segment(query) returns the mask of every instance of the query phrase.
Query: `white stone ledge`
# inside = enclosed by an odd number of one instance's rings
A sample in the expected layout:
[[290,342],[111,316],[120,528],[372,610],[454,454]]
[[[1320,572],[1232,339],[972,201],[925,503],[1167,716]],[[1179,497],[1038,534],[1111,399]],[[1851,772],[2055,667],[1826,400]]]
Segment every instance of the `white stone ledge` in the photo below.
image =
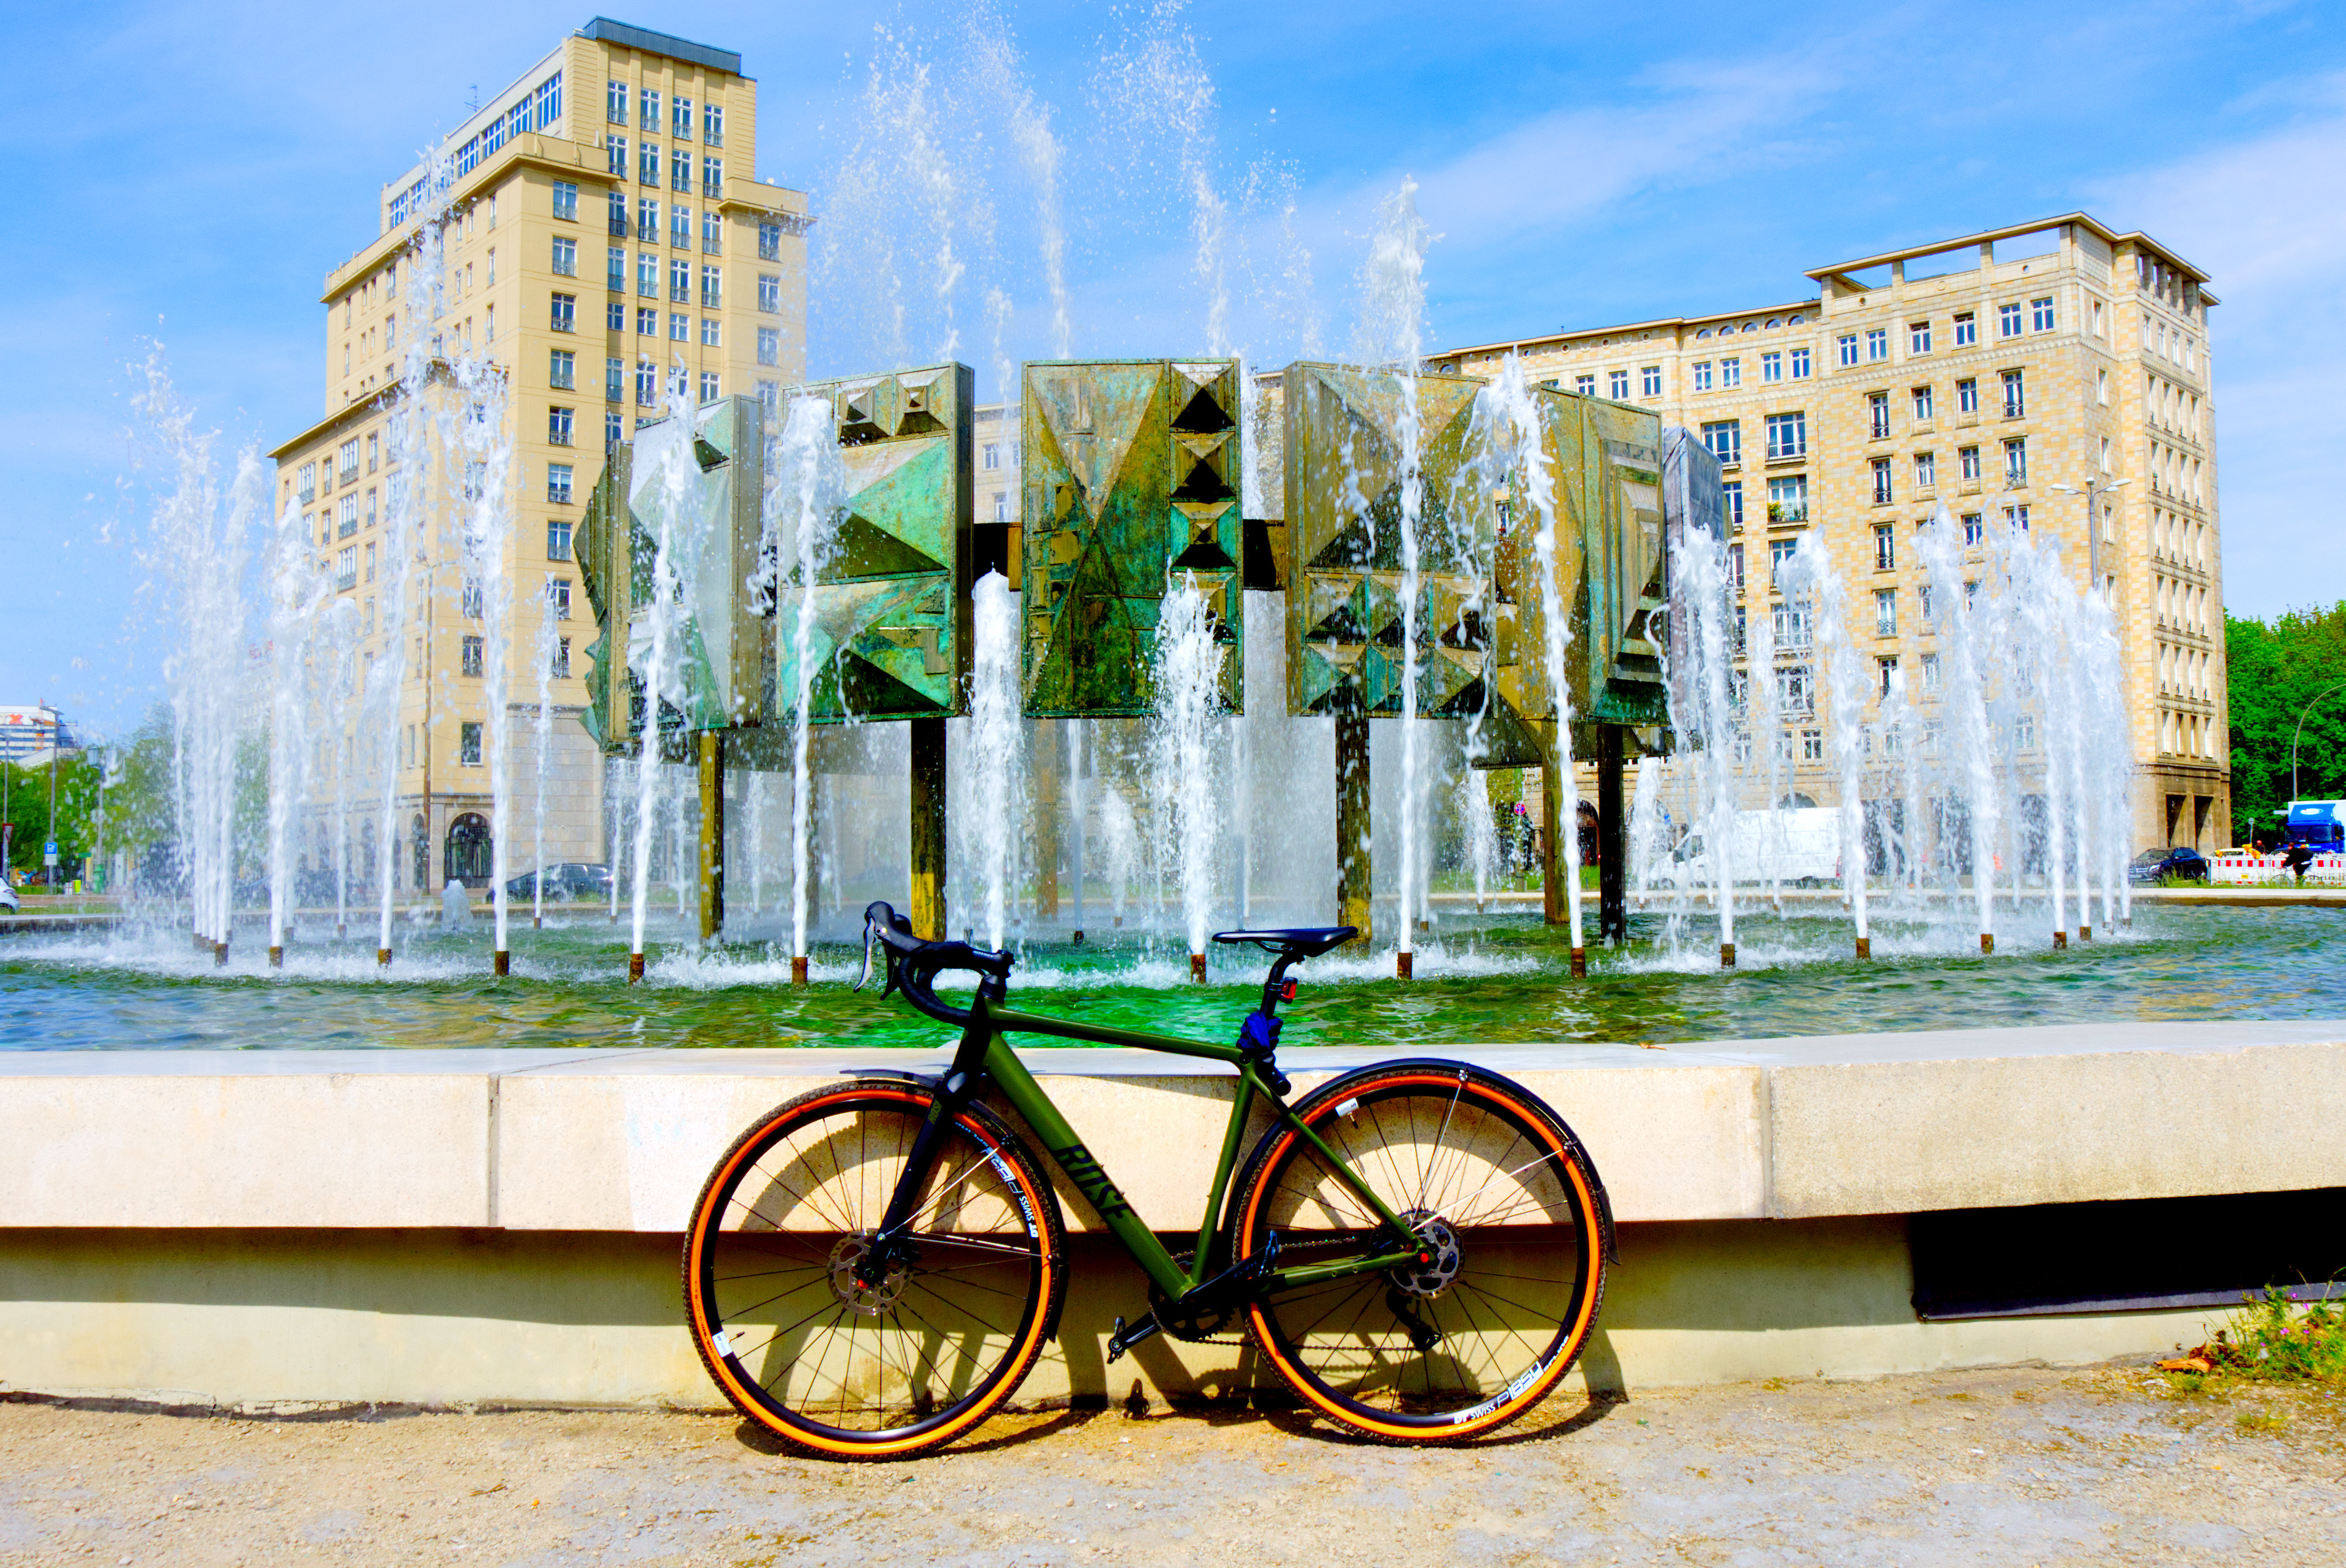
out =
[[[1801,1217],[2346,1186],[2346,1020],[2281,1023],[2137,1023],[1833,1036],[1672,1046],[1457,1045],[1443,1051],[1516,1077],[1556,1106],[1590,1148],[1623,1222]],[[485,1227],[520,1230],[675,1232],[722,1148],[759,1113],[849,1066],[934,1067],[944,1052],[597,1050],[0,1052],[0,1226],[162,1228]],[[1230,1079],[1214,1064],[1124,1050],[1043,1049],[1022,1054],[1143,1215],[1164,1230],[1193,1228],[1219,1140]],[[1300,1089],[1389,1052],[1326,1048],[1290,1052],[1284,1064]],[[1071,1224],[1094,1223],[1080,1199],[1062,1189]]]

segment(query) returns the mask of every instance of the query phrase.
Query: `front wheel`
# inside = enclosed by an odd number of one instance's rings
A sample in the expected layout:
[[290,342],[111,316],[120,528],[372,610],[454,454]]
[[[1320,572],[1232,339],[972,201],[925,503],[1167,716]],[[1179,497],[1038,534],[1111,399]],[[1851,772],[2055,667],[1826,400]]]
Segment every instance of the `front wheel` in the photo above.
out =
[[1593,1327],[1601,1298],[1606,1235],[1595,1176],[1575,1136],[1549,1107],[1520,1086],[1460,1063],[1397,1063],[1324,1086],[1296,1109],[1330,1154],[1289,1127],[1266,1141],[1241,1184],[1234,1237],[1238,1257],[1256,1256],[1277,1242],[1276,1269],[1293,1272],[1392,1252],[1402,1245],[1345,1177],[1364,1185],[1412,1227],[1416,1262],[1269,1291],[1250,1308],[1250,1329],[1262,1352],[1300,1400],[1346,1426],[1388,1441],[1429,1442],[1471,1438],[1518,1418],[1555,1388],[1578,1356]]
[[682,1261],[687,1322],[710,1377],[741,1413],[801,1448],[837,1458],[891,1459],[936,1447],[970,1430],[1010,1398],[1039,1354],[1064,1291],[1063,1228],[1047,1181],[1024,1143],[984,1106],[969,1105],[948,1123],[913,1213],[910,1250],[881,1268],[864,1264],[933,1099],[925,1084],[863,1082],[814,1091],[775,1109],[742,1135],[713,1170],[693,1211]]

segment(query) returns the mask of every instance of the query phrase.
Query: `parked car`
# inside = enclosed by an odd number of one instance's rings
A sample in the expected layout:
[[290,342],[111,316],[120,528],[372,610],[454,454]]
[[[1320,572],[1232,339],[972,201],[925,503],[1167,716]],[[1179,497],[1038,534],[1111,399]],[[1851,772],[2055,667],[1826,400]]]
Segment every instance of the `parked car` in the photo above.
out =
[[[602,864],[566,863],[545,868],[546,901],[552,902],[608,899],[613,885],[610,869]],[[516,903],[536,899],[537,872],[533,871],[511,878],[505,885],[506,898]]]
[[15,888],[5,875],[0,875],[0,911],[14,913],[21,911],[21,900]]
[[2153,884],[2171,881],[2208,881],[2210,874],[2209,863],[2198,850],[2186,847],[2145,850],[2128,866],[2128,880],[2135,884]]
[[[1831,808],[1806,807],[1783,809],[1772,815],[1759,810],[1740,810],[1736,813],[1731,870],[1737,883],[1775,883],[1810,888],[1840,881],[1840,811]],[[1661,886],[1708,886],[1716,880],[1701,822],[1686,833],[1650,872],[1651,881]]]

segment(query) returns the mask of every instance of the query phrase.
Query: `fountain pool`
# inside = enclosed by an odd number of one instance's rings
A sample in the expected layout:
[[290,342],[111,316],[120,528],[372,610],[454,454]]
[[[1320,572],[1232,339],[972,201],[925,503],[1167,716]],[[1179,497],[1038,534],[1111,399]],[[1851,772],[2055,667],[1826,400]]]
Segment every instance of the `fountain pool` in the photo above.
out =
[[[1812,914],[1751,910],[1739,918],[1739,969],[1720,972],[1700,946],[1664,947],[1665,916],[1635,914],[1629,948],[1592,953],[1587,981],[1566,979],[1568,936],[1537,916],[1490,915],[1418,942],[1417,973],[1440,984],[1394,983],[1390,948],[1309,964],[1284,1039],[1290,1047],[1377,1045],[1396,1050],[1501,1043],[1673,1043],[1866,1032],[2140,1020],[2284,1019],[2336,1015],[2340,913],[2328,909],[2137,906],[2132,931],[2059,951],[1980,956],[1960,919],[1926,923],[1877,909],[1871,963],[1848,961],[1847,915],[1829,898]],[[684,927],[654,916],[646,984],[625,983],[627,929],[598,920],[513,932],[513,977],[488,973],[485,931],[412,936],[388,975],[376,966],[370,931],[346,943],[296,943],[273,972],[254,943],[239,946],[227,969],[161,934],[16,934],[0,947],[0,1047],[15,1049],[857,1046],[933,1048],[944,1032],[893,1000],[850,990],[855,951],[839,942],[813,944],[813,985],[791,988],[786,922],[773,939],[696,953]],[[1185,941],[1170,931],[1149,939],[1024,942],[1012,993],[1020,1007],[1218,1039],[1230,1033],[1260,980],[1260,966],[1217,951],[1208,986],[1190,985]]]

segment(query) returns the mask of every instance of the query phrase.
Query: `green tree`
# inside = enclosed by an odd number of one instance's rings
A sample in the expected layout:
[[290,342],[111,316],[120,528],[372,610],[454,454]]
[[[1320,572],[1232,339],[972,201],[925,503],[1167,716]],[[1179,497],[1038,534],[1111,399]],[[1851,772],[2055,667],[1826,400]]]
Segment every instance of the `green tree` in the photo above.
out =
[[2305,799],[2346,799],[2346,688],[2325,692],[2331,687],[2346,687],[2346,601],[2328,608],[2287,611],[2270,622],[2226,616],[2234,842],[2246,842],[2253,831],[2271,832],[2280,822],[2277,814],[2290,798],[2290,743],[2303,723],[2297,748],[2297,794]]

